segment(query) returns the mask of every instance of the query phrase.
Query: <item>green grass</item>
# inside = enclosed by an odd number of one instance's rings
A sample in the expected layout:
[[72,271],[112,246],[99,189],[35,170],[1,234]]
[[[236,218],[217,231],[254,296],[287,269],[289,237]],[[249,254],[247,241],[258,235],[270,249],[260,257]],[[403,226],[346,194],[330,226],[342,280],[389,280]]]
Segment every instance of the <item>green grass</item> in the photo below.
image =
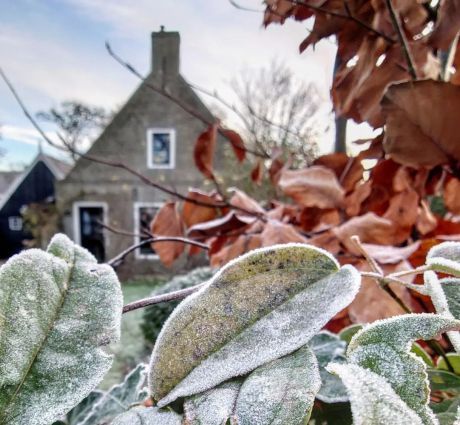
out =
[[[120,342],[113,346],[112,350],[115,356],[113,365],[101,384],[99,388],[107,389],[113,385],[119,383],[126,374],[136,365],[140,362],[148,360],[150,354],[147,349],[144,342],[144,337],[140,327],[144,312],[140,309],[123,315],[121,327],[121,338]],[[156,278],[143,278],[136,280],[128,281],[122,284],[122,288],[124,300],[124,304],[146,297],[151,293],[154,288],[164,282]]]

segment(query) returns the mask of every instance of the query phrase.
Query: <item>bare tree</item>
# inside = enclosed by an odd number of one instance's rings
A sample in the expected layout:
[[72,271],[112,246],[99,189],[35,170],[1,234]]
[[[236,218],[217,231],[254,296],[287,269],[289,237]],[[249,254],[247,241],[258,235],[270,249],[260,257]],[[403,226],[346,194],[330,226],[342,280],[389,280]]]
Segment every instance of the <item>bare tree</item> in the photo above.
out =
[[75,161],[77,157],[73,151],[79,150],[87,139],[94,136],[94,132],[105,127],[110,116],[110,114],[103,108],[91,106],[86,104],[75,101],[63,101],[58,108],[52,108],[48,111],[41,111],[36,114],[38,119],[55,124],[60,134],[64,139],[67,145],[72,148],[70,152]]
[[296,79],[292,71],[280,62],[275,60],[270,65],[255,72],[249,70],[242,73],[240,77],[232,81],[231,85],[238,98],[238,116],[242,124],[242,131],[249,142],[264,153],[269,155],[276,148],[281,148],[286,154],[291,155],[297,165],[309,164],[316,152],[316,143],[319,137],[318,125],[315,116],[320,106],[320,93],[314,84],[306,84]]

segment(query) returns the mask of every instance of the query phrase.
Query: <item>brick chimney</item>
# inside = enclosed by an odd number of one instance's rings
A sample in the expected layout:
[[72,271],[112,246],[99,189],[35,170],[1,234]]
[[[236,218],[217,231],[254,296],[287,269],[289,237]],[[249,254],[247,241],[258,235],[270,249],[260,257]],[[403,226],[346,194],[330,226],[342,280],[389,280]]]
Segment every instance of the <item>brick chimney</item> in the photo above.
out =
[[180,37],[179,32],[170,32],[164,31],[164,27],[162,25],[159,32],[152,32],[152,72],[156,75],[160,75],[164,78],[171,77],[175,77],[179,74],[180,56]]

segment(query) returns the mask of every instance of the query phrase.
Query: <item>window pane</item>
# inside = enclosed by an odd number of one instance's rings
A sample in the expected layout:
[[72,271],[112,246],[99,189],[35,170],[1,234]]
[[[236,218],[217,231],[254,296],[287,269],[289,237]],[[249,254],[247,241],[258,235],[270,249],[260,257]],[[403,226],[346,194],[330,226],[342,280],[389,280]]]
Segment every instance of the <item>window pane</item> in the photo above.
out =
[[170,133],[155,133],[151,136],[153,137],[152,150],[153,148],[152,156],[154,165],[170,165],[171,145],[171,140]]
[[[138,224],[139,232],[142,236],[140,236],[140,242],[150,238],[148,235],[143,236],[143,231],[144,232],[150,232],[150,224],[158,209],[157,207],[139,207],[138,212],[139,210],[139,222]],[[155,251],[151,248],[149,244],[145,244],[139,248],[139,253],[142,255],[155,255]]]

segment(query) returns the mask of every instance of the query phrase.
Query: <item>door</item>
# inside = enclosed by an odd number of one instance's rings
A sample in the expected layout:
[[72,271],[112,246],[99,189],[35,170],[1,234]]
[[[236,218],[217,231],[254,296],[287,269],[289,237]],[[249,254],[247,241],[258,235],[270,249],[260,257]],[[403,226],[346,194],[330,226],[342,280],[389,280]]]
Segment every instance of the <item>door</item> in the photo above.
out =
[[104,229],[101,223],[104,223],[104,208],[97,206],[77,206],[78,233],[77,242],[82,246],[90,251],[100,263],[105,261],[105,256]]

